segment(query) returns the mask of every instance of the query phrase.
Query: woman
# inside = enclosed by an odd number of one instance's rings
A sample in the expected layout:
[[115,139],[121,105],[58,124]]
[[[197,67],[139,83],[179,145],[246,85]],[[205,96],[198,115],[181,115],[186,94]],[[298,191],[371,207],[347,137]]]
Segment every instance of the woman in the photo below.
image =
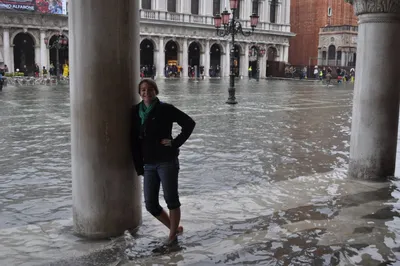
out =
[[[160,102],[157,96],[159,92],[158,88],[155,82],[149,79],[144,79],[139,84],[139,93],[143,101],[132,108],[132,151],[135,167],[138,175],[144,175],[144,194],[146,209],[170,230],[168,244],[175,242],[178,234],[182,232],[183,228],[179,226],[181,214],[179,197],[178,192],[178,181],[179,163],[178,158],[179,152],[179,148],[190,136],[195,126],[193,119],[172,105],[166,103]],[[159,196],[160,182],[162,185],[165,200],[169,211],[169,215],[162,208],[159,203]],[[172,127],[174,122],[181,126],[181,133],[176,137],[172,139]]]

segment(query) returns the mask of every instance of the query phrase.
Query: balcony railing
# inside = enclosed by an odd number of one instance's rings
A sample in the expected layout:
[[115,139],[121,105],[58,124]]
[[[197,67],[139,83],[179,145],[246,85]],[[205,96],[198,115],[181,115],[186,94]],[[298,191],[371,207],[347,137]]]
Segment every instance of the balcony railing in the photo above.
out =
[[322,27],[320,30],[320,32],[332,32],[345,31],[358,32],[358,26],[344,25],[340,25],[342,26],[330,26]]
[[[214,26],[214,20],[212,16],[199,15],[187,14],[176,13],[164,11],[152,10],[140,10],[141,19],[150,20],[166,21],[166,22],[170,21],[172,23],[179,22],[184,23],[201,24],[209,26]],[[290,25],[279,24],[264,22],[259,22],[259,23],[256,29],[257,30],[275,31],[282,32],[290,32]],[[241,21],[244,28],[251,29],[250,21]]]

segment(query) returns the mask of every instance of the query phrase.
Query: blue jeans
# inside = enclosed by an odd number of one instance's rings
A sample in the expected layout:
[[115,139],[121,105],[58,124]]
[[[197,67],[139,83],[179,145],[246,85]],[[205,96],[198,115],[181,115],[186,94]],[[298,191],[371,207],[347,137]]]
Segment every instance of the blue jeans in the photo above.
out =
[[178,157],[170,161],[144,165],[144,192],[145,204],[147,211],[156,217],[160,216],[162,209],[159,203],[159,196],[160,184],[162,184],[164,194],[164,198],[167,204],[168,209],[170,210],[179,208],[181,205],[179,200],[178,189],[178,184],[179,162]]

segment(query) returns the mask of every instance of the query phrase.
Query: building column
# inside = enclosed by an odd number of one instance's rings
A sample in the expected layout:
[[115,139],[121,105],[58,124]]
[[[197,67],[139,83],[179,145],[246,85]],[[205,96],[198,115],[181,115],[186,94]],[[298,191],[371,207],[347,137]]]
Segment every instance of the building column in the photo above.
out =
[[346,66],[347,54],[347,52],[342,51],[341,64],[342,67]]
[[267,52],[266,52],[259,58],[260,78],[266,78],[266,69],[267,61],[266,63],[267,57],[266,58]]
[[225,77],[229,77],[230,75],[230,58],[231,50],[230,43],[228,42],[226,42],[225,54],[223,70],[223,76]]
[[180,62],[183,68],[182,73],[181,72],[182,77],[188,77],[188,66],[189,68],[188,60],[189,60],[188,56],[189,51],[188,50],[188,41],[185,37],[185,39],[183,39],[183,54],[182,58],[183,62]]
[[11,55],[10,47],[10,43],[9,28],[3,28],[3,54],[4,64],[8,66],[9,72],[14,72],[14,68],[13,70],[12,65],[10,54]]
[[243,61],[241,61],[241,72],[240,74],[245,77],[248,77],[249,59],[249,50],[250,46],[247,42],[246,44],[245,42],[244,51]]
[[289,46],[287,45],[283,45],[283,62],[288,63],[289,53]]
[[[87,0],[83,1],[69,1],[69,13],[71,80],[70,86],[71,118],[72,187],[74,231],[80,235],[90,238],[107,238],[121,235],[124,231],[137,228],[141,222],[141,193],[140,180],[134,170],[130,148],[131,105],[139,101],[137,86],[139,78],[139,1],[123,0],[113,0],[113,8],[110,8],[109,0]],[[119,62],[110,68],[109,62]]]
[[44,65],[48,71],[49,67],[47,64],[48,60],[47,55],[47,48],[45,42],[46,32],[44,31],[40,31],[40,59],[41,57],[40,63],[41,61],[40,68],[40,72],[42,69]]
[[400,84],[397,76],[398,72],[397,64],[400,59],[400,50],[392,47],[400,47],[400,16],[399,1],[383,0],[368,0],[368,5],[366,5],[367,0],[355,0],[355,12],[359,19],[357,54],[357,62],[355,87],[353,103],[353,112],[350,149],[349,176],[353,178],[384,181],[394,175],[395,169],[399,114],[399,94]]
[[205,62],[203,66],[204,66],[204,72],[206,77],[210,76],[209,75],[210,61],[210,44],[209,40],[206,40],[205,51],[204,50],[205,54]]
[[286,19],[285,24],[289,25],[291,24],[290,19],[290,0],[286,0]]
[[158,63],[156,71],[157,71],[157,75],[159,78],[164,77],[165,77],[165,66],[166,68],[165,61],[165,53],[164,38],[162,37],[161,36],[159,40],[158,51],[155,52],[155,58],[157,58]]

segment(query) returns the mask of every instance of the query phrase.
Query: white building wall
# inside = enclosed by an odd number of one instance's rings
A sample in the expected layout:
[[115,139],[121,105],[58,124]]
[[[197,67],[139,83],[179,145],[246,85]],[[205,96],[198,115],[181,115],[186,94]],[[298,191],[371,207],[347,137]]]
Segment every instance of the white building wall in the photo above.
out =
[[[179,48],[178,57],[178,64],[183,67],[183,76],[187,78],[188,54],[188,49],[187,45],[190,40],[196,39],[202,46],[201,62],[204,66],[204,73],[208,76],[211,60],[210,50],[213,43],[219,42],[222,51],[220,62],[221,76],[229,76],[230,70],[230,59],[231,36],[219,37],[213,23],[213,0],[200,0],[199,15],[191,15],[191,0],[177,0],[177,13],[167,13],[167,0],[152,0],[152,10],[140,10],[141,28],[140,36],[152,40],[155,45],[154,50],[154,57],[158,76],[164,76],[165,62],[165,46],[168,40],[172,39],[176,41]],[[290,31],[290,0],[280,0],[278,10],[277,23],[269,23],[270,0],[259,0],[259,6],[260,21],[254,33],[250,37],[245,37],[239,34],[235,37],[235,42],[241,46],[252,45],[264,46],[269,45],[281,46],[279,61],[287,61],[287,47],[290,39],[293,35]],[[14,25],[4,24],[4,21],[12,21],[7,19],[2,20],[0,15],[0,32],[3,36],[3,42],[13,44],[12,34],[17,30],[25,29],[36,34],[39,41],[35,50],[36,63],[42,66],[49,67],[49,50],[44,47],[44,37],[49,38],[56,31],[60,30],[58,22],[52,23],[53,20],[62,20],[64,33],[69,31],[66,17],[50,16],[48,25],[32,25],[32,18],[26,20],[26,25]],[[241,0],[241,21],[244,31],[251,31],[249,17],[252,12],[252,0]],[[13,69],[13,46],[3,45],[3,57],[12,72]],[[244,62],[248,59],[247,50],[241,53],[240,73],[247,76],[247,70],[248,62]],[[230,12],[229,0],[220,0],[221,13],[226,8]],[[25,22],[26,13],[21,13],[21,17]]]

